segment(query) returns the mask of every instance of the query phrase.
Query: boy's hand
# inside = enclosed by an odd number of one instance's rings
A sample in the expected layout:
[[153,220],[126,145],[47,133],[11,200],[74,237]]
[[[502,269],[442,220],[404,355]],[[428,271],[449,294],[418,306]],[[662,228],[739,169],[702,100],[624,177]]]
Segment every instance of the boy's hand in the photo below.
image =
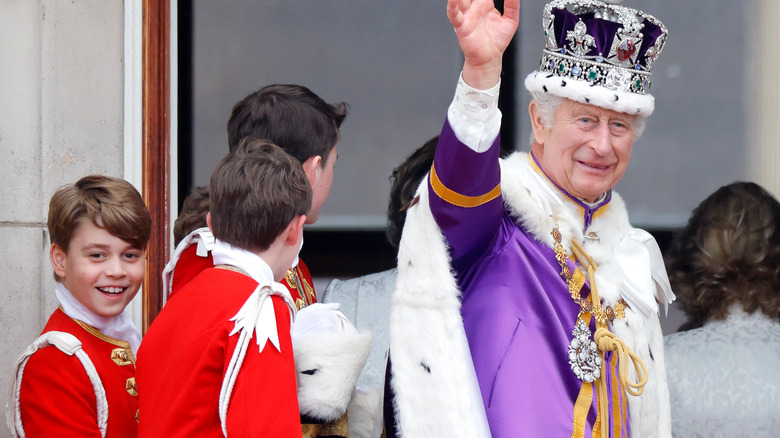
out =
[[447,9],[447,15],[457,35],[460,46],[465,58],[463,73],[463,80],[471,87],[482,90],[491,88],[499,82],[503,55],[515,33],[519,22],[519,0],[506,0],[504,4],[504,16],[495,8],[492,0],[448,0]]

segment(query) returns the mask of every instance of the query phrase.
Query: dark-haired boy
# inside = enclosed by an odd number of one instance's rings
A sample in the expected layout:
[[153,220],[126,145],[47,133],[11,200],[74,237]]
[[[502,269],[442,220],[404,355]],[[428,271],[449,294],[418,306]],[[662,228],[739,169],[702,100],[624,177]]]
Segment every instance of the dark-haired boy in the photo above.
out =
[[49,318],[41,336],[26,349],[18,359],[8,405],[8,424],[15,436],[97,437],[136,437],[138,428],[137,420],[138,400],[135,385],[135,353],[142,339],[125,308],[137,293],[144,277],[144,254],[151,232],[151,216],[141,196],[133,186],[124,180],[93,174],[58,190],[50,201],[47,225],[51,239],[50,258],[57,284],[54,290],[60,305]]
[[[306,87],[300,85],[282,84],[272,84],[248,95],[233,106],[227,125],[229,151],[234,151],[242,139],[249,137],[265,139],[277,145],[301,163],[312,189],[313,197],[311,210],[306,218],[308,225],[318,220],[321,209],[330,192],[337,156],[337,144],[340,138],[339,128],[346,116],[348,108],[345,103],[329,104]],[[164,288],[165,300],[174,294],[200,271],[214,265],[209,252],[212,240],[203,220],[208,209],[208,188],[198,186],[185,201],[180,215],[175,224],[177,248],[164,273]],[[291,293],[298,309],[317,302],[311,275],[305,263],[299,261],[285,276],[282,282],[287,286]]]
[[236,150],[222,160],[212,175],[210,186],[210,211],[206,219],[215,238],[212,254],[216,266],[206,269],[185,285],[165,307],[147,332],[140,350],[137,377],[141,393],[139,437],[301,436],[301,429],[296,390],[296,377],[291,338],[291,323],[296,310],[289,291],[279,283],[294,261],[302,241],[302,228],[311,205],[311,187],[299,162],[274,145],[262,140],[245,139]]
[[[346,430],[346,410],[356,381],[370,348],[370,334],[357,334],[349,323],[343,324],[343,315],[334,309],[338,305],[318,306],[312,278],[305,263],[299,259],[280,281],[288,288],[298,310],[306,308],[297,319],[295,357],[298,368],[299,404],[304,430],[307,434],[324,433],[334,436]],[[312,207],[305,223],[315,223],[331,188],[340,135],[339,128],[347,113],[347,104],[329,104],[303,85],[273,84],[251,93],[233,107],[227,126],[230,151],[234,150],[242,139],[249,137],[264,138],[276,144],[301,163],[313,193]],[[204,221],[209,202],[208,188],[199,187],[187,198],[173,229],[177,246],[163,274],[164,298],[171,298],[190,280],[214,264],[211,253],[214,240]],[[326,328],[322,330],[303,330],[301,326]],[[330,321],[324,324],[306,322],[311,320]]]

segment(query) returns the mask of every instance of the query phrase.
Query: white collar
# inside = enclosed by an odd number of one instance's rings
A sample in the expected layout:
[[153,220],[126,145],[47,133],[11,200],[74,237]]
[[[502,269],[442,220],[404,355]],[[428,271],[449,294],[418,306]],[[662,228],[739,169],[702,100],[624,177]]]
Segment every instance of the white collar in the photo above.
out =
[[65,314],[69,317],[83,322],[100,330],[103,334],[116,339],[129,342],[133,352],[135,354],[141,342],[141,336],[134,324],[126,308],[118,315],[111,317],[104,317],[93,312],[76,299],[68,289],[63,284],[58,282],[55,288],[55,294]]
[[230,265],[239,268],[245,272],[253,279],[261,284],[275,282],[272,269],[261,257],[256,254],[246,250],[238,248],[218,239],[215,239],[212,255],[215,265]]

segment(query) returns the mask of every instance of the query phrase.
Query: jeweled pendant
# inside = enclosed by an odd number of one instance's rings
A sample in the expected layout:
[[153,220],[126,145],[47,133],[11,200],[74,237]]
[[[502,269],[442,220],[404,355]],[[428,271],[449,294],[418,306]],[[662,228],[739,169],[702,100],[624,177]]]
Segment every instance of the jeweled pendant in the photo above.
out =
[[591,383],[597,380],[600,376],[600,369],[602,362],[596,343],[591,338],[591,334],[587,323],[578,317],[578,320],[572,332],[573,338],[569,347],[569,362],[572,370],[577,377],[584,382]]

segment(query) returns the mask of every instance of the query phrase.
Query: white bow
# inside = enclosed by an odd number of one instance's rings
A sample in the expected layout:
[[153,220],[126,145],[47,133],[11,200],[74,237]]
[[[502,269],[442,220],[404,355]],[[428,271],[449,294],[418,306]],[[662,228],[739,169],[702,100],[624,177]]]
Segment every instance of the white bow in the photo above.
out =
[[675,298],[668,279],[660,249],[652,235],[645,230],[633,228],[621,241],[614,250],[614,257],[624,274],[622,289],[622,295],[629,306],[640,311],[646,315],[658,312],[658,303],[663,303],[666,312],[668,312],[668,306]]
[[235,321],[235,325],[229,336],[239,333],[239,339],[223,378],[219,402],[219,415],[224,436],[227,436],[227,427],[226,423],[227,413],[233,388],[248,348],[253,333],[260,352],[262,352],[266,344],[269,340],[279,352],[281,352],[272,297],[274,295],[282,297],[287,305],[292,319],[295,314],[295,307],[287,289],[278,282],[264,282],[257,287],[231,321]]

